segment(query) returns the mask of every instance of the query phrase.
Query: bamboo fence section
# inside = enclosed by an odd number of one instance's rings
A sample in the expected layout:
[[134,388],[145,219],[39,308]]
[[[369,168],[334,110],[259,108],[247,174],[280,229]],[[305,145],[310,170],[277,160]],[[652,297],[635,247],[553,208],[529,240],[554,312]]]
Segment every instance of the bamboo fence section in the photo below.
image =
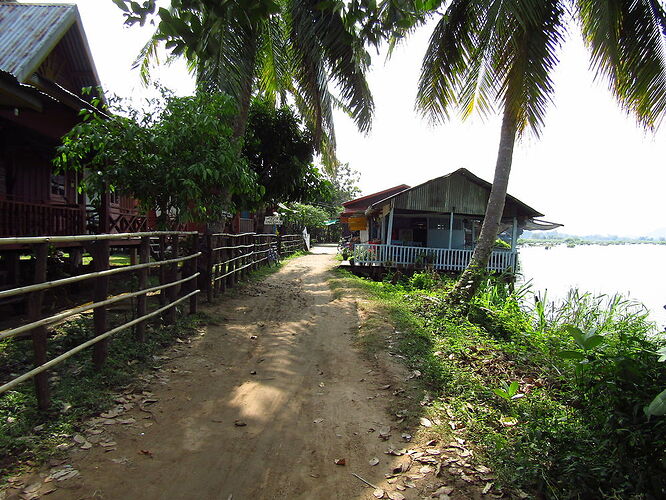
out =
[[[282,235],[249,233],[237,234],[203,234],[181,231],[135,233],[5,238],[0,238],[0,253],[4,247],[20,245],[32,251],[34,258],[33,283],[0,291],[0,303],[6,299],[23,297],[27,302],[27,319],[25,323],[0,332],[0,342],[12,338],[31,337],[35,368],[0,386],[0,396],[28,379],[34,379],[39,410],[45,410],[51,405],[47,371],[76,354],[92,346],[92,359],[96,369],[101,369],[108,356],[108,342],[113,335],[133,327],[136,342],[145,342],[147,320],[161,314],[163,322],[169,324],[176,321],[176,306],[189,300],[189,314],[196,313],[198,305],[197,297],[203,290],[209,303],[263,265],[270,265],[274,259],[289,255],[304,248],[301,235]],[[49,245],[56,243],[77,243],[88,249],[93,258],[91,264],[93,272],[47,281]],[[47,359],[49,328],[71,317],[93,311],[93,338],[51,359]],[[91,300],[48,315],[44,310],[45,293],[80,282],[93,282]],[[111,305],[136,298],[133,319],[113,328],[109,328],[108,310]],[[110,278],[129,273],[137,277],[137,290],[127,290],[109,297]],[[110,246],[130,249],[130,265],[111,268],[110,251]],[[148,312],[148,296],[157,297],[159,307],[155,311]],[[149,286],[151,273],[159,279],[159,285]]]

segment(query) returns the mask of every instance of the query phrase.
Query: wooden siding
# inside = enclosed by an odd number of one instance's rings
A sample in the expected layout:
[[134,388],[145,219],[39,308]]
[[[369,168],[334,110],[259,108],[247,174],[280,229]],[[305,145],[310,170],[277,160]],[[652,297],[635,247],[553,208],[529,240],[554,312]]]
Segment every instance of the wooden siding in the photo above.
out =
[[[458,172],[432,180],[399,194],[394,197],[395,208],[417,212],[424,212],[453,213],[477,216],[484,216],[490,192],[490,189],[475,182]],[[503,217],[530,216],[534,213],[528,213],[507,197]]]

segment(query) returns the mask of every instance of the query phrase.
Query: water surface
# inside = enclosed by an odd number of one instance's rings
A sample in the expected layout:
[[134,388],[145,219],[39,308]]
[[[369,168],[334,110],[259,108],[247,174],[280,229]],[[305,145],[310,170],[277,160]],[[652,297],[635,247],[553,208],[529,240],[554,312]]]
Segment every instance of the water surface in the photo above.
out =
[[555,246],[547,250],[543,247],[520,247],[520,269],[525,280],[531,279],[534,290],[547,291],[549,299],[560,299],[566,296],[569,289],[573,288],[598,294],[609,294],[620,293],[626,297],[642,302],[650,311],[652,320],[657,322],[660,331],[666,327],[666,264],[666,245],[644,245],[588,245],[571,248],[564,246]]

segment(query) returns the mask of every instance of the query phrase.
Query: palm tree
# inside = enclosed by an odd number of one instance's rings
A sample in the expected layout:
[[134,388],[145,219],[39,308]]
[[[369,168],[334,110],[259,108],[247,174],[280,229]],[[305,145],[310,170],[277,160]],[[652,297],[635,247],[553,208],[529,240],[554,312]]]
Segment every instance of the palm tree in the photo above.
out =
[[[159,9],[160,22],[154,36],[141,53],[139,61],[145,76],[149,61],[155,57],[155,46],[163,41],[174,56],[185,55],[200,87],[210,91],[222,91],[234,97],[239,105],[235,131],[237,137],[243,136],[252,95],[258,93],[279,105],[285,103],[289,96],[311,131],[318,149],[328,166],[335,166],[335,135],[333,121],[333,109],[339,107],[348,113],[363,133],[369,130],[374,109],[374,104],[365,76],[370,60],[361,40],[345,20],[340,9],[326,8],[319,0],[228,0],[223,2],[183,0],[172,3],[172,9]],[[338,97],[331,90],[332,84],[338,92]]]
[[[476,292],[497,236],[504,208],[515,141],[529,131],[538,136],[543,127],[546,110],[553,94],[552,71],[558,62],[558,53],[567,33],[575,24],[579,25],[591,57],[591,65],[597,76],[607,79],[610,89],[622,108],[635,116],[640,125],[650,130],[658,127],[666,111],[666,17],[663,6],[653,0],[453,0],[448,2],[434,30],[423,60],[416,105],[421,113],[435,122],[447,119],[452,109],[457,107],[465,118],[477,109],[482,114],[492,113],[498,106],[502,108],[502,126],[493,184],[478,242],[469,265],[459,279],[450,297],[451,303],[464,303]],[[413,26],[435,12],[432,7],[426,12],[414,9]]]

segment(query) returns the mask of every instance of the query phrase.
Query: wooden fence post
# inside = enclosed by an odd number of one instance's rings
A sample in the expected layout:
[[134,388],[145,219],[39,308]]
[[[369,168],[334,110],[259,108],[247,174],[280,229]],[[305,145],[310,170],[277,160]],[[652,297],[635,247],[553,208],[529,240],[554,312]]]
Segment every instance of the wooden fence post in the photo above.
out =
[[[220,276],[226,274],[228,271],[228,264],[224,264],[229,258],[229,250],[226,248],[220,251]],[[228,277],[219,278],[218,282],[219,290],[221,294],[225,293],[227,287]],[[228,247],[228,238],[222,236],[217,240],[220,242],[220,246],[224,247]]]
[[205,263],[206,269],[204,274],[206,286],[206,297],[209,304],[213,302],[214,294],[214,289],[213,291],[214,284],[213,280],[214,276],[214,252],[213,250],[215,241],[210,233],[205,236]]
[[[169,264],[165,274],[168,282],[173,282],[177,281],[178,271],[178,263]],[[174,324],[176,321],[176,306],[166,309],[164,319],[166,324]],[[177,297],[177,286],[171,286],[166,289],[166,303],[169,304],[173,303]],[[169,258],[177,258],[179,251],[179,234],[174,234],[171,239],[172,241],[172,254]]]
[[283,256],[283,249],[282,240],[282,236],[281,234],[277,236],[277,253],[279,258],[281,259]]
[[[150,237],[144,235],[141,239],[139,254],[139,259],[141,264],[148,263],[150,259]],[[138,271],[138,287],[140,291],[147,288],[148,283],[149,269],[145,268]],[[137,317],[140,317],[146,314],[147,308],[147,298],[146,294],[138,295],[137,304]],[[145,342],[145,336],[146,322],[142,321],[136,325],[135,334],[136,339],[141,342]]]
[[[96,241],[92,246],[93,252],[93,267],[96,272],[107,270],[109,269],[109,240]],[[106,306],[94,308],[93,316],[95,337],[106,332],[108,323],[107,310]],[[93,363],[97,371],[101,369],[108,355],[108,345],[109,341],[108,338],[94,344],[93,349]],[[98,277],[95,278],[93,297],[93,301],[97,302],[106,300],[108,296],[108,290],[109,280],[108,276]]]
[[230,251],[230,256],[233,260],[229,263],[227,272],[229,273],[229,280],[228,285],[231,289],[234,286],[237,280],[235,270],[236,269],[238,260],[235,258],[239,256],[239,250],[240,249],[236,248],[238,238],[228,237],[229,245],[230,247],[234,247]]
[[[165,260],[166,246],[166,241],[164,235],[159,235],[159,260]],[[164,265],[160,265],[158,268],[159,284],[162,285],[166,283],[166,271]],[[159,304],[162,306],[166,305],[166,295],[162,289],[158,296]]]
[[[32,339],[35,367],[44,364],[47,360],[47,330],[45,326],[41,326],[33,329],[31,333]],[[36,259],[34,274],[34,284],[45,282],[47,278],[48,243],[41,243],[34,246],[34,251]],[[48,372],[46,371],[39,374],[34,377],[35,388],[39,410],[44,411],[48,409],[50,405],[50,393],[48,383]],[[28,296],[28,314],[31,322],[41,320],[44,290],[33,292]]]
[[[198,305],[198,294],[195,294],[190,297],[189,312],[191,314],[197,313]],[[189,276],[193,276],[197,271],[197,262],[198,258],[194,257],[188,261],[189,265]],[[191,238],[190,251],[195,255],[198,251],[198,234],[194,234]],[[197,289],[197,280],[192,278],[189,282],[189,286],[185,288],[191,293]]]

